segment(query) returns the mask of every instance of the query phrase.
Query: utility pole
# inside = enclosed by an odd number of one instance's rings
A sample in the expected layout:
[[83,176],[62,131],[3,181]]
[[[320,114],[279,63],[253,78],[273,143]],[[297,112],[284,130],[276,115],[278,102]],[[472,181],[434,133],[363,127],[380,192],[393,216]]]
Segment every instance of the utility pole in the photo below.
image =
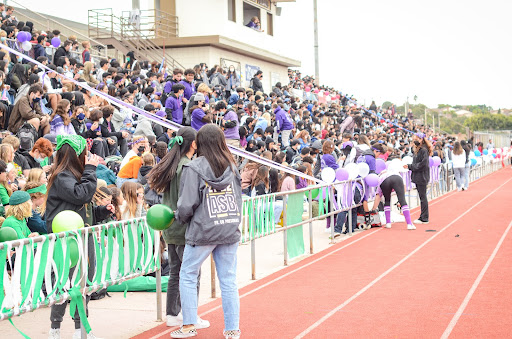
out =
[[319,76],[319,60],[318,39],[318,25],[317,4],[317,0],[313,0],[314,10],[314,43],[315,63],[315,80],[317,85],[321,84],[320,83]]
[[425,115],[424,122],[426,128],[427,125],[427,108],[425,108]]

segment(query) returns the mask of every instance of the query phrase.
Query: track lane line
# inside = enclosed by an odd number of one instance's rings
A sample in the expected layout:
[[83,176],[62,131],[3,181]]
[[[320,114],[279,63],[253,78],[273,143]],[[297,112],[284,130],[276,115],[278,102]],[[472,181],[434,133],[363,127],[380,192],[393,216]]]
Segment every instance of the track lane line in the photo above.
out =
[[501,246],[509,232],[512,227],[512,220],[500,239],[494,250],[479,274],[457,311],[442,335],[440,339],[447,339],[450,335],[471,299],[492,262],[496,256]]
[[303,338],[309,333],[319,326],[324,322],[359,296],[368,290],[394,270],[429,243],[438,236],[468,213],[474,210],[474,207],[476,207],[486,200],[509,182],[512,180],[512,178],[510,178],[487,195],[477,203],[465,212],[456,218],[438,232],[428,239],[402,259],[371,282],[351,297],[325,315],[312,325],[295,337],[295,339]]

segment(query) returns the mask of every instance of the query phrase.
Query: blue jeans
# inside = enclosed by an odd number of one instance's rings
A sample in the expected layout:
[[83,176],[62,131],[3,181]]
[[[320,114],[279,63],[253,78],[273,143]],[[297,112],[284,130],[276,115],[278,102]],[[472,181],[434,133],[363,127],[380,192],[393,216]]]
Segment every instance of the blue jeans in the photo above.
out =
[[465,164],[464,177],[464,187],[467,189],[469,185],[470,166],[470,162],[469,162]]
[[237,263],[237,250],[239,242],[233,244],[221,245],[191,246],[187,244],[185,247],[180,273],[180,289],[181,305],[183,316],[183,325],[197,324],[197,310],[198,306],[197,281],[200,269],[202,264],[212,252],[214,259],[221,290],[225,327],[225,331],[234,330],[239,330],[240,307],[237,283],[236,279]]
[[116,182],[117,187],[120,188],[121,188],[123,183],[127,181],[136,182],[138,182],[138,180],[134,178],[123,178],[117,177]]
[[[347,215],[350,211],[352,214],[352,233],[357,226],[357,207],[355,207],[348,211],[343,211],[338,214],[334,230],[337,233],[342,233],[343,225],[344,223],[346,226],[346,233],[350,232],[349,231],[349,227]],[[356,188],[354,194],[354,201],[357,205],[358,204],[362,201],[361,196],[359,189]]]
[[454,168],[454,172],[457,189],[459,190],[463,187],[464,175],[465,168],[463,167],[461,168]]

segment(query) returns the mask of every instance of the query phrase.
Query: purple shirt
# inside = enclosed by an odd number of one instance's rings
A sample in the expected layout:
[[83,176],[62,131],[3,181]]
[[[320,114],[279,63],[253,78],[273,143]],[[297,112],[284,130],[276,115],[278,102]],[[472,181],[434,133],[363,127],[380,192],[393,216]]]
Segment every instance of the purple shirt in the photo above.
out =
[[291,119],[287,113],[280,107],[277,107],[275,111],[274,110],[275,115],[275,119],[278,125],[278,132],[280,132],[284,130],[292,130],[293,128],[293,124]]
[[224,130],[225,138],[228,139],[233,139],[238,140],[240,139],[239,132],[239,126],[238,117],[236,113],[234,111],[230,110],[224,115],[223,120],[228,121],[232,121],[236,122],[236,126],[231,128],[226,129]]
[[192,95],[196,92],[195,87],[193,84],[194,83],[190,83],[184,80],[183,80],[179,82],[180,84],[184,85],[185,89],[184,90],[184,96],[188,101]]
[[328,167],[333,169],[336,170],[340,167],[339,166],[336,162],[335,157],[330,154],[323,154],[322,157],[321,162],[322,160],[322,169]]
[[200,128],[206,124],[206,123],[202,121],[202,118],[206,115],[204,111],[200,108],[196,108],[192,113],[191,118],[191,127],[195,129],[197,131],[199,131]]
[[172,111],[172,120],[177,123],[182,124],[183,118],[183,111],[181,103],[181,98],[176,98],[172,93],[167,99],[165,103],[165,108],[168,109]]

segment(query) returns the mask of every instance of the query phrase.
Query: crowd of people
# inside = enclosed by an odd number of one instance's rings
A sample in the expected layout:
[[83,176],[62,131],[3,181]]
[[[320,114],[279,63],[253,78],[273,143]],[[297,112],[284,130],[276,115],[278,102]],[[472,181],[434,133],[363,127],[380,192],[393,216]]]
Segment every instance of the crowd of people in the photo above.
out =
[[[320,178],[323,168],[337,169],[358,162],[366,162],[373,173],[378,159],[389,160],[412,156],[415,160],[409,166],[421,200],[421,214],[416,223],[429,223],[427,192],[429,180],[429,156],[439,156],[443,163],[452,162],[459,190],[468,190],[469,156],[474,143],[434,132],[411,115],[398,113],[394,107],[378,107],[374,101],[368,108],[359,104],[354,97],[329,87],[316,84],[315,79],[289,69],[288,80],[264,91],[262,71],[258,71],[248,85],[241,83],[240,76],[232,65],[227,69],[201,64],[189,69],[166,70],[164,65],[137,60],[131,51],[123,61],[108,58],[92,61],[88,42],[82,42],[83,52],[79,54],[77,40],[66,40],[51,57],[44,52],[50,40],[61,32],[47,33],[35,30],[30,23],[17,22],[12,16],[2,14],[0,49],[0,123],[2,127],[0,151],[0,190],[2,226],[14,228],[21,239],[52,232],[52,220],[61,210],[76,210],[90,226],[107,222],[126,220],[144,216],[150,206],[162,203],[177,211],[175,222],[163,234],[170,273],[167,304],[167,321],[169,326],[184,325],[171,336],[178,338],[194,336],[198,329],[208,327],[210,323],[197,317],[197,298],[201,263],[213,252],[221,283],[227,338],[240,338],[238,296],[236,287],[236,253],[240,235],[239,229],[242,195],[255,196],[304,188],[315,183],[279,169],[288,166],[311,177]],[[385,197],[386,226],[391,228],[389,217],[391,191],[396,191],[409,229],[415,229],[403,196],[403,186],[398,176],[382,175],[377,197]],[[209,214],[205,202],[212,191],[221,192],[234,202],[221,216]],[[2,45],[22,52],[19,43],[13,40],[19,31],[30,31],[35,48],[21,57],[5,49]],[[256,161],[231,156],[227,144],[275,162],[279,166],[270,168]],[[50,338],[58,338],[66,304],[52,307]],[[340,213],[334,226],[337,235],[349,232],[345,213]],[[184,126],[177,131],[163,127],[160,121],[165,119]],[[122,102],[146,111],[150,116],[136,114]],[[354,201],[365,201],[363,192],[356,189]],[[80,319],[75,316],[75,337],[79,337]],[[104,94],[99,95],[87,88],[85,84]]]

